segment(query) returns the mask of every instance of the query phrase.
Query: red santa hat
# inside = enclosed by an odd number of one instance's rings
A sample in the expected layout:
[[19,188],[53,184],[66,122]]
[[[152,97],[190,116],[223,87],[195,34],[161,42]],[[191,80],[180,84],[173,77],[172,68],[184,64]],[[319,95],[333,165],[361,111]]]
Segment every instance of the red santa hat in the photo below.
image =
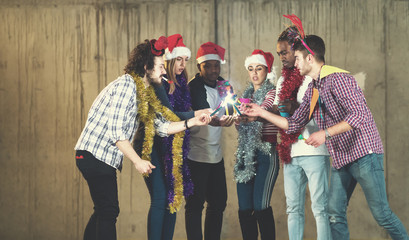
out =
[[246,70],[250,64],[254,63],[258,63],[263,65],[267,67],[268,68],[268,72],[271,72],[274,59],[273,55],[269,52],[265,52],[259,49],[255,49],[257,50],[254,50],[251,56],[247,57],[245,61],[245,64]]
[[167,38],[163,36],[161,36],[158,40],[154,39],[150,40],[151,49],[151,53],[156,56],[162,56],[164,53],[164,51],[168,44]]
[[224,57],[225,51],[225,49],[212,42],[208,42],[203,44],[202,44],[198,50],[197,54],[196,59],[198,63],[199,64],[205,61],[212,60],[217,60],[221,62],[221,65],[225,63]]
[[189,59],[191,56],[191,51],[184,45],[182,36],[179,34],[175,34],[167,37],[168,42],[168,46],[165,52],[164,58],[165,60],[169,60],[182,56],[187,56]]
[[247,69],[250,64],[257,63],[266,66],[268,70],[268,73],[267,78],[271,80],[275,80],[272,78],[275,78],[275,74],[272,67],[274,60],[273,54],[269,52],[265,52],[259,49],[255,49],[257,50],[254,50],[251,56],[247,57],[244,64],[246,68]]

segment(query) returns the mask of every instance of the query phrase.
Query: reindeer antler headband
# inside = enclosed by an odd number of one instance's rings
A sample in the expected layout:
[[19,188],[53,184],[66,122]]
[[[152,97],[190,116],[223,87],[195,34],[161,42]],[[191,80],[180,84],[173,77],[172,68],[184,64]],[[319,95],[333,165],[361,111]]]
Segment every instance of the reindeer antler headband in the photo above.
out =
[[304,30],[303,29],[301,20],[294,14],[290,15],[282,15],[285,17],[291,20],[291,22],[295,25],[298,30],[299,33],[296,32],[290,28],[289,29],[289,35],[294,38],[297,39],[299,39],[304,46],[310,54],[314,55],[314,53],[308,46],[305,42],[304,40],[305,36]]

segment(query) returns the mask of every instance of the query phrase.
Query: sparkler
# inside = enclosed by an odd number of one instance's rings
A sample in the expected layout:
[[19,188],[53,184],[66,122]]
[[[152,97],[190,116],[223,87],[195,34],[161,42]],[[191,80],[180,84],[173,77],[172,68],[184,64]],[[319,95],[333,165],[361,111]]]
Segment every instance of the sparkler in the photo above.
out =
[[237,97],[236,95],[229,92],[228,92],[225,98],[219,105],[216,109],[210,116],[212,116],[214,115],[223,108],[226,108],[226,115],[229,115],[228,106],[229,104],[233,106],[234,113],[235,112],[236,112],[240,115],[242,115],[237,106],[236,105],[238,104],[236,98]]

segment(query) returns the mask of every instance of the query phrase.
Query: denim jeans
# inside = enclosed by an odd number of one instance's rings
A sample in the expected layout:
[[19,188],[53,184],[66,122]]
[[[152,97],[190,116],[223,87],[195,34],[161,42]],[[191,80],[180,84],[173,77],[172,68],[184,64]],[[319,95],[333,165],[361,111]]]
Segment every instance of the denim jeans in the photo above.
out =
[[78,150],[76,152],[76,163],[78,168],[87,182],[89,187],[91,197],[94,204],[94,211],[89,220],[84,232],[84,240],[116,240],[116,223],[119,212],[119,208],[117,182],[116,169],[97,159],[88,151]]
[[372,214],[378,224],[386,229],[391,237],[396,240],[408,240],[409,238],[404,226],[397,216],[391,210],[387,201],[383,164],[383,154],[369,154],[339,169],[332,168],[331,173],[331,179],[329,199],[329,209],[330,223],[332,234],[334,240],[345,240],[349,239],[349,232],[347,222],[346,212],[349,199],[353,192],[357,182],[361,186]]
[[162,156],[161,151],[162,149],[160,145],[161,142],[159,138],[155,138],[154,144],[152,149],[151,158],[151,162],[156,168],[152,170],[152,173],[145,180],[148,190],[150,195],[151,201],[150,207],[148,215],[148,222],[147,226],[148,230],[148,240],[169,240],[173,239],[174,230],[176,221],[176,213],[171,214],[168,207],[167,194],[167,187],[165,182],[164,167],[164,162],[161,157]]
[[305,218],[305,198],[306,186],[308,182],[312,205],[312,210],[316,221],[317,235],[317,240],[327,240],[331,239],[331,235],[328,217],[328,192],[329,166],[330,162],[328,156],[320,155],[316,155],[312,156],[301,156],[292,158],[291,164],[284,164],[284,185],[286,198],[288,219],[288,231],[290,240],[302,240],[303,238]]
[[279,171],[279,160],[277,156],[275,151],[272,151],[272,156],[264,154],[258,150],[256,151],[257,165],[256,174],[252,180],[246,183],[237,183],[237,191],[239,206],[239,210],[254,210],[258,211],[266,209],[270,206],[270,202],[272,193]]
[[191,173],[191,177],[194,185],[194,194],[190,196],[186,199],[185,212],[185,223],[187,238],[189,240],[199,240],[203,239],[202,228],[202,213],[205,201],[207,202],[206,214],[204,228],[204,240],[216,240],[220,239],[222,225],[223,215],[227,202],[227,190],[225,172],[224,161],[215,164],[198,162],[188,160]]

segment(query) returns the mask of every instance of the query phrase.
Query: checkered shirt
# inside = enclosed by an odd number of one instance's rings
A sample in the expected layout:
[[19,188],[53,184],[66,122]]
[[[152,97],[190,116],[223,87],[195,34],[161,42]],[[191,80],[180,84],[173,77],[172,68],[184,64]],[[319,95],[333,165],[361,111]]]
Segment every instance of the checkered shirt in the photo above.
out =
[[293,133],[303,128],[309,121],[310,102],[314,86],[317,90],[318,88],[321,102],[316,104],[313,115],[320,129],[325,129],[343,121],[347,122],[353,129],[344,133],[337,135],[326,141],[326,145],[333,160],[332,166],[338,169],[364,156],[373,153],[383,154],[383,147],[380,136],[372,115],[367,105],[366,100],[361,89],[358,85],[354,77],[346,73],[333,73],[321,79],[315,80],[310,83],[300,106],[296,111],[293,116],[288,119],[289,125],[288,133]]
[[[85,150],[93,154],[96,158],[117,169],[121,169],[122,166],[123,154],[116,146],[116,142],[120,140],[127,140],[132,141],[139,124],[137,113],[138,109],[136,99],[136,85],[131,75],[125,74],[112,82],[102,90],[93,103],[89,112],[85,126],[75,147],[75,150]],[[155,119],[155,129],[157,134],[162,137],[167,136],[167,130],[170,123],[160,115],[158,113]]]

